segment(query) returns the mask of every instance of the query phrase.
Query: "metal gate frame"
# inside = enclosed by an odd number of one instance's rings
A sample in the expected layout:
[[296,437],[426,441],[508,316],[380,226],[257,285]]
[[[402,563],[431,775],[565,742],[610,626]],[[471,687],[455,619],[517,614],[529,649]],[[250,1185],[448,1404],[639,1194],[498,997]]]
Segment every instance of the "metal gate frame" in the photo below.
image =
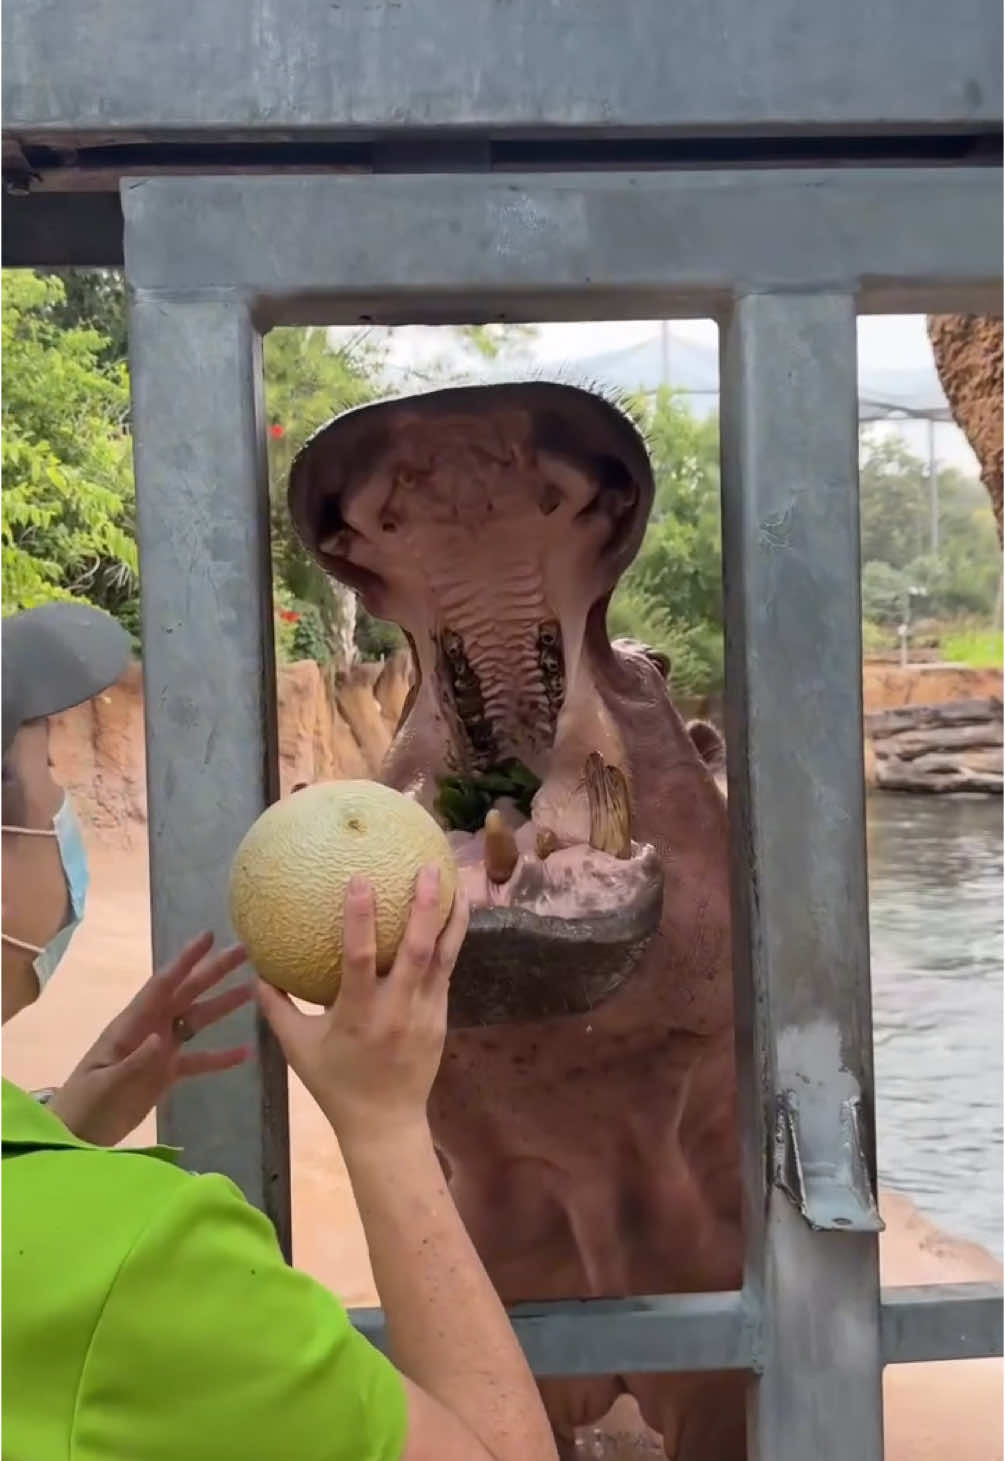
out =
[[[550,1375],[728,1369],[750,1372],[751,1461],[878,1461],[882,1454],[882,1364],[1002,1354],[1001,1288],[979,1284],[879,1290],[862,736],[855,337],[856,312],[1001,312],[1001,170],[967,165],[1001,131],[1000,9],[995,0],[961,0],[963,9],[875,0],[751,9],[746,0],[635,0],[630,13],[606,0],[409,0],[283,0],[133,0],[126,22],[105,0],[77,0],[73,28],[48,0],[5,0],[4,119],[30,198],[5,207],[5,263],[120,263],[124,220],[141,570],[154,951],[161,960],[199,925],[228,936],[225,890],[231,856],[246,827],[278,793],[276,703],[260,339],[272,325],[710,316],[720,322],[723,534],[736,1023],[747,1256],[740,1292],[520,1306],[511,1316],[536,1373]],[[260,1063],[175,1092],[161,1114],[162,1135],[185,1146],[192,1167],[227,1172],[272,1219],[288,1256],[291,1248],[287,1074],[270,1038],[246,1009],[232,1017],[233,1035],[258,1041]],[[354,1322],[382,1343],[380,1311],[354,1311]],[[521,58],[513,71],[482,65],[487,55]],[[108,177],[123,175],[120,207]]]
[[[879,1291],[862,739],[855,312],[998,307],[1000,178],[986,169],[505,177],[313,177],[146,179],[123,184],[142,576],[155,952],[162,958],[195,926],[222,924],[227,867],[242,831],[275,794],[275,710],[259,335],[273,324],[567,318],[587,315],[714,315],[722,329],[722,482],[735,974],[747,1257],[740,1293],[532,1306],[514,1313],[517,1330],[539,1374],[738,1368],[753,1371],[751,1426],[755,1457],[777,1461],[882,1456],[882,1363],[1001,1352],[1001,1293],[990,1285]],[[260,1038],[264,1065],[176,1092],[165,1114],[165,1136],[183,1142],[196,1164],[231,1172],[290,1242],[285,1080],[268,1038]],[[354,1320],[379,1340],[380,1314],[360,1312]]]

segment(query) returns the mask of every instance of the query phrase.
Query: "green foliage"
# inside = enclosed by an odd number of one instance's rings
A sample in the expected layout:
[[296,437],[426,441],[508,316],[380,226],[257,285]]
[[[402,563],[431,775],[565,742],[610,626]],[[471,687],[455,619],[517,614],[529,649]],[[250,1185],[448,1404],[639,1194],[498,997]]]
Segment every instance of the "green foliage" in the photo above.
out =
[[640,591],[629,589],[616,592],[608,609],[607,620],[608,633],[612,639],[620,637],[634,638],[667,655],[671,663],[670,679],[675,695],[691,698],[709,694],[721,686],[723,677],[723,637],[720,627],[706,623],[688,625],[674,616],[653,598]]
[[22,271],[3,271],[2,343],[4,363],[2,462],[3,611],[9,613],[58,598],[80,598],[115,613],[133,629],[137,619],[137,571],[126,371],[122,363],[106,363],[109,340],[94,328],[61,325],[56,317],[66,302],[62,281]]
[[946,661],[965,664],[980,668],[1001,668],[1003,664],[1003,633],[1001,629],[993,630],[971,626],[942,637],[941,654]]
[[381,620],[371,615],[360,605],[357,611],[355,641],[358,652],[363,660],[381,660],[406,645],[406,639],[399,626],[391,621]]
[[294,638],[300,610],[289,591],[281,584],[274,584],[273,591],[274,645],[277,664],[286,664],[294,659]]
[[316,658],[321,664],[329,661],[352,604],[350,593],[336,585],[311,558],[294,530],[286,503],[289,470],[296,452],[314,432],[341,411],[367,402],[379,394],[376,379],[381,360],[363,334],[341,350],[331,349],[324,329],[276,329],[266,337],[264,349],[271,526],[274,580],[287,597],[286,607],[301,614],[289,645],[280,651],[289,658]]
[[655,478],[654,505],[640,554],[621,580],[608,609],[608,628],[611,636],[632,636],[667,654],[671,661],[671,682],[677,695],[707,694],[721,686],[723,661],[718,422],[714,416],[703,420],[694,416],[683,398],[665,390],[650,398],[632,398],[627,406],[648,442]]
[[[939,552],[932,554],[930,489],[926,466],[898,437],[865,435],[860,467],[860,504],[863,569],[863,613],[879,623],[899,622],[903,617],[903,594],[910,585],[923,590],[925,614],[942,619],[973,613],[991,615],[995,599],[1000,560],[997,535],[986,492],[980,483],[949,467],[937,473]],[[899,581],[901,602],[896,609],[890,600]]]
[[862,647],[864,656],[874,656],[883,654],[897,648],[898,642],[897,636],[889,627],[885,627],[867,618],[863,618],[862,633]]
[[527,346],[532,343],[536,335],[536,327],[528,324],[485,324],[460,327],[457,332],[462,342],[476,355],[484,360],[493,361],[503,358],[518,359],[525,354]]
[[904,621],[906,608],[905,597],[911,582],[907,574],[892,567],[888,563],[880,561],[865,562],[862,571],[862,609],[864,618],[877,626],[894,626]]
[[449,829],[477,832],[484,826],[486,816],[498,797],[510,797],[524,816],[529,818],[533,799],[541,785],[540,779],[516,758],[510,758],[484,772],[465,776],[450,775],[440,778],[434,807]]
[[331,659],[331,647],[327,637],[325,624],[320,611],[315,605],[310,604],[305,606],[294,628],[291,650],[291,658],[298,660],[306,659],[324,663]]
[[63,296],[48,308],[49,319],[60,329],[88,328],[98,331],[104,341],[99,356],[102,364],[126,362],[128,353],[127,313],[124,277],[120,269],[69,269],[44,271],[42,277],[58,278],[63,286]]

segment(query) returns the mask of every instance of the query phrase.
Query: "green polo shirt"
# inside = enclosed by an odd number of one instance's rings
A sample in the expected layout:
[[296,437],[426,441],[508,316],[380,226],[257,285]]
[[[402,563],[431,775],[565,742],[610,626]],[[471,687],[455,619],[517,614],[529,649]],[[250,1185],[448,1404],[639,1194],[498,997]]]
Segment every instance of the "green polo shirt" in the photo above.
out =
[[399,1461],[405,1444],[406,1406],[402,1381],[389,1362],[354,1330],[340,1304],[323,1286],[285,1265],[270,1224],[226,1178],[185,1173],[167,1148],[136,1152],[95,1148],[74,1138],[55,1115],[8,1081],[2,1081],[2,1320],[4,1461],[367,1461]]

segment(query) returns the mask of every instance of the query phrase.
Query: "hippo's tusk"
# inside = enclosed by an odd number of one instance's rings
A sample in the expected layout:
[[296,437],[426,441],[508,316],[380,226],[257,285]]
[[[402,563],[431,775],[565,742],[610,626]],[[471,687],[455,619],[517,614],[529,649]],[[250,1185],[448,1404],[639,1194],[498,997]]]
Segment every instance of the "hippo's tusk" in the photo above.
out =
[[485,840],[484,844],[486,873],[491,882],[498,884],[507,882],[512,875],[519,855],[515,837],[498,810],[493,808],[487,814],[484,826]]
[[599,754],[593,751],[587,758],[584,780],[589,803],[590,825],[589,843],[593,848],[623,860],[631,856],[631,806],[626,778],[618,767],[604,763]]

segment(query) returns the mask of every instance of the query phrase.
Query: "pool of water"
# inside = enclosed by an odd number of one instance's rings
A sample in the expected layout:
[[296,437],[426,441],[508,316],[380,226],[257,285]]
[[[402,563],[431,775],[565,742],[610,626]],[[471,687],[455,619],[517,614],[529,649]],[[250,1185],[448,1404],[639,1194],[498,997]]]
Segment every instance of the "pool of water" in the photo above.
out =
[[881,1182],[906,1194],[941,1227],[1002,1255],[1002,1006],[1003,864],[1002,801],[994,798],[945,798],[877,793],[868,802],[868,832],[879,1170]]

